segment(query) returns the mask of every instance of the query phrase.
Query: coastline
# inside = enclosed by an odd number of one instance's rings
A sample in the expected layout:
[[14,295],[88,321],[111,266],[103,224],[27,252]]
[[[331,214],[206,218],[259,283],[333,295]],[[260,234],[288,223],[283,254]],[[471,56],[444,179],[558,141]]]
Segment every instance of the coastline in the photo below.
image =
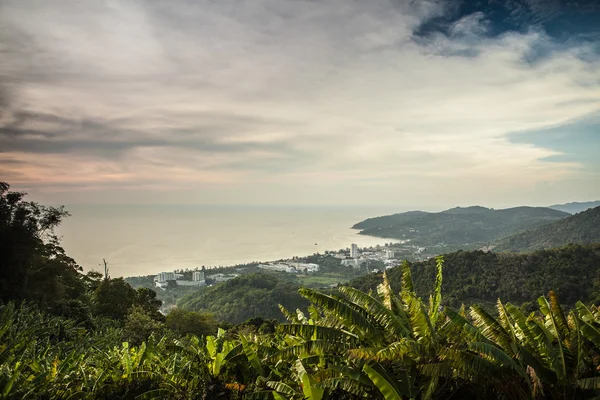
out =
[[102,259],[107,260],[113,276],[139,276],[167,270],[182,269],[192,269],[199,267],[215,268],[268,260],[287,259],[346,248],[355,243],[360,247],[368,247],[396,240],[363,235],[351,227],[359,221],[382,212],[368,208],[285,208],[262,208],[162,207],[141,207],[132,212],[133,207],[105,206],[99,207],[88,206],[84,207],[68,207],[72,214],[57,231],[65,249],[85,271],[101,269]]

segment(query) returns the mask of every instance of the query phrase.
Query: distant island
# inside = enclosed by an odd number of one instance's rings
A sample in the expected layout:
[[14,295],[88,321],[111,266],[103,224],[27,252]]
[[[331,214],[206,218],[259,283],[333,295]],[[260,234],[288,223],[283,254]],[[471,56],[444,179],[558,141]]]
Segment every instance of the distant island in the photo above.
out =
[[587,210],[591,208],[600,207],[600,200],[596,201],[580,202],[572,202],[564,204],[558,204],[549,206],[549,208],[573,214],[579,213]]

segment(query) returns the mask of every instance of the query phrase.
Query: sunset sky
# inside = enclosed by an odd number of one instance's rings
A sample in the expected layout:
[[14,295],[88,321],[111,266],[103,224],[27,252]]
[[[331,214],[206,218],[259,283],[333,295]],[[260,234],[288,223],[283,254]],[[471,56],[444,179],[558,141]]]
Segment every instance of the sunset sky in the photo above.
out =
[[114,203],[402,205],[447,206],[478,204],[487,206],[538,205],[600,199],[600,3],[541,0],[451,1],[337,0],[162,1],[156,0],[0,0],[0,178],[15,189],[28,191],[38,201],[56,203]]

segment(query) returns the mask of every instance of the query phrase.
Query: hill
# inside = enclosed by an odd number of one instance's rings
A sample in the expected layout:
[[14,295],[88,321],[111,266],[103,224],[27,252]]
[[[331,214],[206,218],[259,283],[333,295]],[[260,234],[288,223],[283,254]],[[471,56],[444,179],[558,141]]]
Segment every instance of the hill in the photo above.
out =
[[[495,303],[498,298],[514,304],[534,304],[537,298],[552,289],[557,292],[561,303],[572,305],[578,300],[587,301],[600,301],[600,244],[583,246],[573,245],[556,249],[538,251],[526,254],[494,253],[479,251],[459,251],[444,256],[443,293],[444,303],[453,307],[458,307],[463,303],[468,304],[481,303],[488,304]],[[436,272],[434,259],[422,262],[410,263],[416,292],[420,296],[425,296],[431,293]],[[350,285],[365,291],[374,290],[381,281],[381,273],[363,276],[351,281]],[[401,287],[401,268],[397,267],[387,271],[392,287],[396,293]]]
[[600,201],[591,201],[589,202],[572,202],[570,203],[553,205],[548,207],[557,210],[569,213],[574,214],[593,208],[600,206]]
[[222,284],[207,288],[185,296],[178,302],[178,306],[189,311],[196,311],[211,312],[220,320],[235,324],[241,323],[252,317],[260,316],[266,319],[276,319],[281,321],[286,320],[278,307],[278,303],[290,310],[308,307],[308,302],[298,294],[299,286],[289,282],[282,280],[271,274],[259,273],[252,273],[235,278]]
[[534,229],[512,235],[502,239],[497,242],[494,247],[494,251],[506,251],[521,252],[558,247],[572,243],[585,244],[600,242],[600,207],[596,207],[555,222],[538,227]]
[[462,246],[466,249],[475,248],[506,236],[564,218],[568,217],[569,213],[542,207],[519,207],[497,210],[477,206],[463,208],[459,207],[436,213],[417,211],[396,214],[368,219],[354,225],[353,229],[361,229],[360,234],[380,237],[410,240],[414,245],[430,246],[442,243],[447,245]]

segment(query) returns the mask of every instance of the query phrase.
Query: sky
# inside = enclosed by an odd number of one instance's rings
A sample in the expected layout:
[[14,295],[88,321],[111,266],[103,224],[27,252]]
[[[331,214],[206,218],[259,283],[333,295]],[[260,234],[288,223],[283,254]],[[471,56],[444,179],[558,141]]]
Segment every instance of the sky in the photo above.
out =
[[325,0],[0,0],[0,178],[40,202],[75,204],[171,204],[336,205],[453,206],[478,204],[493,207],[549,204],[600,199],[600,26],[600,3],[593,0],[483,0],[479,1]]

